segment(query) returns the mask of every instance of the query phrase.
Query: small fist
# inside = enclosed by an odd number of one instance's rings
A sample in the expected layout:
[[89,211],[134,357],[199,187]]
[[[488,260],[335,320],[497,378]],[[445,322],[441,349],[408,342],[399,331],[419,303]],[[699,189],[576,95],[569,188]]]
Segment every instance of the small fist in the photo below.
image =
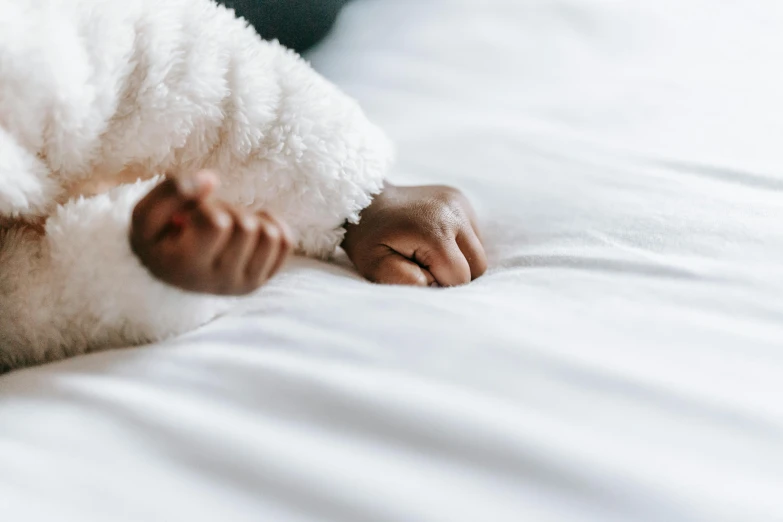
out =
[[455,286],[465,284],[484,274],[487,268],[487,260],[476,223],[475,213],[467,199],[456,189],[440,186],[401,187],[388,186],[362,213],[359,224],[349,226],[342,246],[361,274],[372,281],[385,284],[428,286]]
[[278,271],[291,251],[292,244],[291,235],[286,225],[266,212],[252,213],[215,199],[212,195],[218,179],[210,172],[201,172],[192,177],[177,179],[169,177],[155,188],[139,202],[133,212],[130,236],[131,249],[153,275],[164,282],[188,291],[220,295],[245,295],[257,289]]

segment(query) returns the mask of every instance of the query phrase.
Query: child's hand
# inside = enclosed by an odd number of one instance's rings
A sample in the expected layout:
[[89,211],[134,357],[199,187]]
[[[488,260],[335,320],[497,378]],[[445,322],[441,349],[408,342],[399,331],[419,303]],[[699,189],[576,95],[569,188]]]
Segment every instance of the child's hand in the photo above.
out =
[[215,176],[204,171],[192,177],[176,180],[170,177],[152,190],[136,207],[133,213],[130,241],[133,251],[154,276],[167,283],[189,291],[221,295],[242,295],[254,291],[278,271],[291,250],[290,233],[285,225],[265,212],[251,213],[209,197],[217,183]]
[[486,257],[476,224],[475,214],[469,202],[460,192],[452,188],[439,186],[411,187],[388,187],[371,205],[362,212],[360,224],[348,226],[343,247],[362,275],[373,281],[384,284],[456,286],[467,283],[483,274],[487,267]]

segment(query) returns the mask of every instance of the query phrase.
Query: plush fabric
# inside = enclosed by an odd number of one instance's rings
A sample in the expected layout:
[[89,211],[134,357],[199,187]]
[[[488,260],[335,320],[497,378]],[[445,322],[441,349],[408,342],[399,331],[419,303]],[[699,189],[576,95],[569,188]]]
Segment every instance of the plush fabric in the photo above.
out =
[[392,147],[381,131],[368,122],[357,104],[319,76],[295,54],[274,43],[263,42],[247,24],[209,0],[85,0],[24,2],[0,0],[0,215],[5,223],[21,220],[45,222],[45,237],[26,229],[6,229],[0,238],[0,370],[95,349],[151,341],[194,328],[225,310],[232,302],[183,292],[156,282],[132,255],[127,239],[129,216],[134,205],[152,185],[127,183],[107,194],[92,196],[88,187],[103,182],[127,181],[135,173],[146,179],[163,172],[211,168],[222,173],[221,197],[247,206],[275,211],[292,227],[300,253],[328,257],[340,243],[345,221],[353,221],[380,188],[392,156]]

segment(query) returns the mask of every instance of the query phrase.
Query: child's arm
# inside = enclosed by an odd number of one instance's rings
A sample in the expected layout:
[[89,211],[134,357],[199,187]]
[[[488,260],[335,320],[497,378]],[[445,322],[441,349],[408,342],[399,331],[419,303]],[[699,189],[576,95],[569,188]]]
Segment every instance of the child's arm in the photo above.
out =
[[[389,138],[367,118],[358,103],[313,70],[303,59],[278,44],[261,40],[249,26],[207,0],[160,0],[182,24],[181,34],[172,34],[168,24],[156,17],[147,20],[146,37],[153,41],[161,31],[168,38],[187,41],[186,53],[164,55],[156,52],[148,78],[171,60],[170,68],[181,72],[160,79],[166,90],[154,104],[168,109],[148,112],[144,98],[132,108],[157,133],[163,125],[172,127],[166,139],[182,141],[183,147],[176,152],[175,162],[158,166],[177,171],[209,169],[219,173],[222,181],[218,196],[230,203],[271,212],[290,226],[296,250],[310,256],[327,257],[334,253],[345,235],[344,224],[356,222],[360,212],[370,204],[372,197],[380,192],[393,160],[394,150]],[[135,51],[139,54],[150,54],[149,50]],[[182,110],[183,99],[189,102]]]
[[[341,243],[364,276],[379,282],[413,285],[431,279],[443,286],[463,285],[486,270],[486,261],[470,203],[458,191],[444,187],[394,187],[383,182],[392,163],[393,149],[387,137],[365,117],[358,104],[317,74],[300,58],[274,44],[258,41],[250,30],[240,31],[237,25],[233,39],[224,43],[232,51],[233,77],[242,79],[228,95],[227,107],[243,109],[238,113],[227,112],[223,145],[228,155],[235,154],[241,165],[237,168],[229,162],[208,165],[224,174],[227,199],[234,202],[249,201],[278,215],[291,227],[298,250],[309,255],[328,257]],[[234,144],[244,140],[251,142],[253,136],[264,136],[250,148],[250,161],[244,166]],[[258,74],[260,62],[266,63],[268,74]],[[275,115],[270,121],[258,116],[267,114],[271,108]],[[234,20],[225,20],[226,25],[236,25]]]
[[[394,154],[388,138],[366,118],[357,103],[311,69],[305,61],[276,43],[262,41],[248,25],[211,0],[155,0],[80,2],[0,0],[8,16],[0,17],[0,123],[24,150],[30,160],[49,168],[57,179],[53,189],[83,181],[89,171],[112,175],[132,165],[153,172],[194,172],[206,168],[222,174],[220,196],[230,203],[270,211],[289,224],[298,250],[309,255],[327,257],[340,245],[346,220],[351,223],[381,189]],[[0,215],[19,209],[29,211],[35,204],[50,204],[56,194],[44,191],[40,179],[33,179],[38,188],[21,187],[26,197],[19,199],[19,186],[0,194]],[[11,185],[27,184],[12,165]],[[0,186],[7,181],[0,171]]]
[[[21,214],[44,217],[53,206],[66,175],[89,172],[94,163],[109,171],[140,164],[153,171],[214,169],[222,174],[221,196],[233,204],[277,215],[290,226],[296,248],[307,255],[328,256],[342,243],[346,224],[362,221],[345,240],[346,249],[366,276],[385,282],[417,282],[379,277],[371,268],[391,266],[363,253],[376,247],[388,231],[383,215],[397,216],[392,222],[408,230],[392,229],[394,242],[412,233],[415,246],[442,245],[441,239],[421,234],[424,229],[459,231],[441,221],[448,214],[416,213],[417,208],[432,207],[432,197],[414,189],[388,192],[370,205],[373,196],[380,193],[393,155],[389,141],[364,115],[356,103],[310,69],[301,59],[273,44],[260,41],[248,28],[208,0],[140,0],[136,2],[63,3],[52,0],[33,3],[0,1],[0,6],[21,12],[5,17],[13,22],[0,27],[0,52],[4,73],[0,80],[5,96],[0,97],[0,126],[5,126],[7,136],[0,135],[0,215],[12,218]],[[176,281],[179,271],[164,271],[154,265],[162,258],[154,247],[129,241],[133,208],[154,185],[147,183],[115,189],[112,193],[65,204],[47,222],[45,235],[12,229],[0,233],[0,369],[49,360],[92,349],[138,343],[185,331],[209,320],[228,307],[229,300],[185,293],[156,279],[151,273],[180,287],[217,293],[243,293],[254,285],[230,284],[228,289],[192,287],[202,280]],[[416,250],[392,249],[416,264]],[[446,256],[446,265],[461,264],[461,260]],[[255,285],[269,275],[261,270]]]
[[188,293],[158,281],[132,253],[128,235],[132,210],[136,204],[153,187],[154,182],[123,186],[107,194],[71,202],[58,208],[45,227],[45,235],[28,228],[12,228],[0,232],[0,371],[53,360],[98,349],[144,343],[187,331],[208,321],[227,309],[231,302],[227,299]]

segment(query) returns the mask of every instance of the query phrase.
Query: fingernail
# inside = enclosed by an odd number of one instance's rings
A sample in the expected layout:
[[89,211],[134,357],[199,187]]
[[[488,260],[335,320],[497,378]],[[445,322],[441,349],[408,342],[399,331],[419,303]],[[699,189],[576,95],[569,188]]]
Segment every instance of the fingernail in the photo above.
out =
[[177,179],[179,189],[184,196],[192,198],[196,198],[204,193],[213,189],[218,185],[218,177],[211,171],[207,170],[203,170],[195,173],[182,176]]
[[195,197],[199,191],[198,182],[195,176],[185,175],[177,178],[177,184],[178,188],[182,195],[189,197]]

